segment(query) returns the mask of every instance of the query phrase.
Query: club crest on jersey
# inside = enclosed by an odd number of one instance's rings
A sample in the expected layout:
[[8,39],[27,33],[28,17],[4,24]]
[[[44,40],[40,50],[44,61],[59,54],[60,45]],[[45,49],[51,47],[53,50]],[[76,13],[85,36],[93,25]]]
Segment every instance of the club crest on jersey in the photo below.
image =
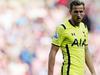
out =
[[53,37],[56,38],[58,38],[58,33],[56,32]]

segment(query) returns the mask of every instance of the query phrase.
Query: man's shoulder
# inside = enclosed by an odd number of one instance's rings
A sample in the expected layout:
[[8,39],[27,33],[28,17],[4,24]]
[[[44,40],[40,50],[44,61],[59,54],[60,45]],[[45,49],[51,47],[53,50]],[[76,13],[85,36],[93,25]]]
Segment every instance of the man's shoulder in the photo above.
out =
[[68,27],[69,22],[68,19],[64,20],[58,27],[60,27],[64,29],[65,31]]
[[85,25],[82,21],[80,24],[82,28],[83,28],[87,29],[87,25]]
[[88,31],[87,25],[86,25],[83,23],[82,24],[81,22],[80,27],[83,31],[89,32]]

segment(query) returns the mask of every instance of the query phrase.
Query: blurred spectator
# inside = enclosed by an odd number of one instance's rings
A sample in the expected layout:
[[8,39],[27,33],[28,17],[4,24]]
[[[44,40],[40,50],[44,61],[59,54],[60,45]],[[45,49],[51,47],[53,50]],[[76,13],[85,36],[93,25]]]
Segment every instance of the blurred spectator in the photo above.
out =
[[57,0],[56,4],[57,2],[57,4],[67,6],[69,1],[70,0]]
[[32,62],[35,62],[32,60],[36,59],[36,57],[35,53],[28,52],[30,51],[28,49],[24,49],[24,51],[23,49],[20,55],[20,60],[21,58],[22,62],[27,64],[29,68],[29,72],[28,70],[29,75],[33,75],[32,72],[33,74],[32,69]]

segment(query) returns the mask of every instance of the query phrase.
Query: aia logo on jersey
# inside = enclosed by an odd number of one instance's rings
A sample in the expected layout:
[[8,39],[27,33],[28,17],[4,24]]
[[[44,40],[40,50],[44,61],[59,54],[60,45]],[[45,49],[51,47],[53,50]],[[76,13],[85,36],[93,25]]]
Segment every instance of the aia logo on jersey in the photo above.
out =
[[81,38],[78,42],[78,39],[74,39],[74,41],[71,46],[76,46],[74,45],[79,46],[85,46],[86,44],[86,39],[82,40]]
[[53,37],[57,39],[58,37],[58,33],[56,31]]

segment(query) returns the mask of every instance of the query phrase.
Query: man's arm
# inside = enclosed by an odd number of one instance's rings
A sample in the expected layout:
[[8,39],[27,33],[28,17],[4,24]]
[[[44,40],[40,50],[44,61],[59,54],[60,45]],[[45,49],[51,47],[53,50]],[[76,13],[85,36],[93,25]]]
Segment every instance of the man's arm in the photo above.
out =
[[85,60],[86,64],[88,67],[92,75],[96,75],[95,70],[93,65],[91,56],[88,50],[88,46],[86,46],[85,49]]
[[55,45],[52,44],[52,45],[49,55],[48,68],[48,75],[53,75],[54,66],[55,62],[55,58],[57,53],[59,49],[59,47]]

